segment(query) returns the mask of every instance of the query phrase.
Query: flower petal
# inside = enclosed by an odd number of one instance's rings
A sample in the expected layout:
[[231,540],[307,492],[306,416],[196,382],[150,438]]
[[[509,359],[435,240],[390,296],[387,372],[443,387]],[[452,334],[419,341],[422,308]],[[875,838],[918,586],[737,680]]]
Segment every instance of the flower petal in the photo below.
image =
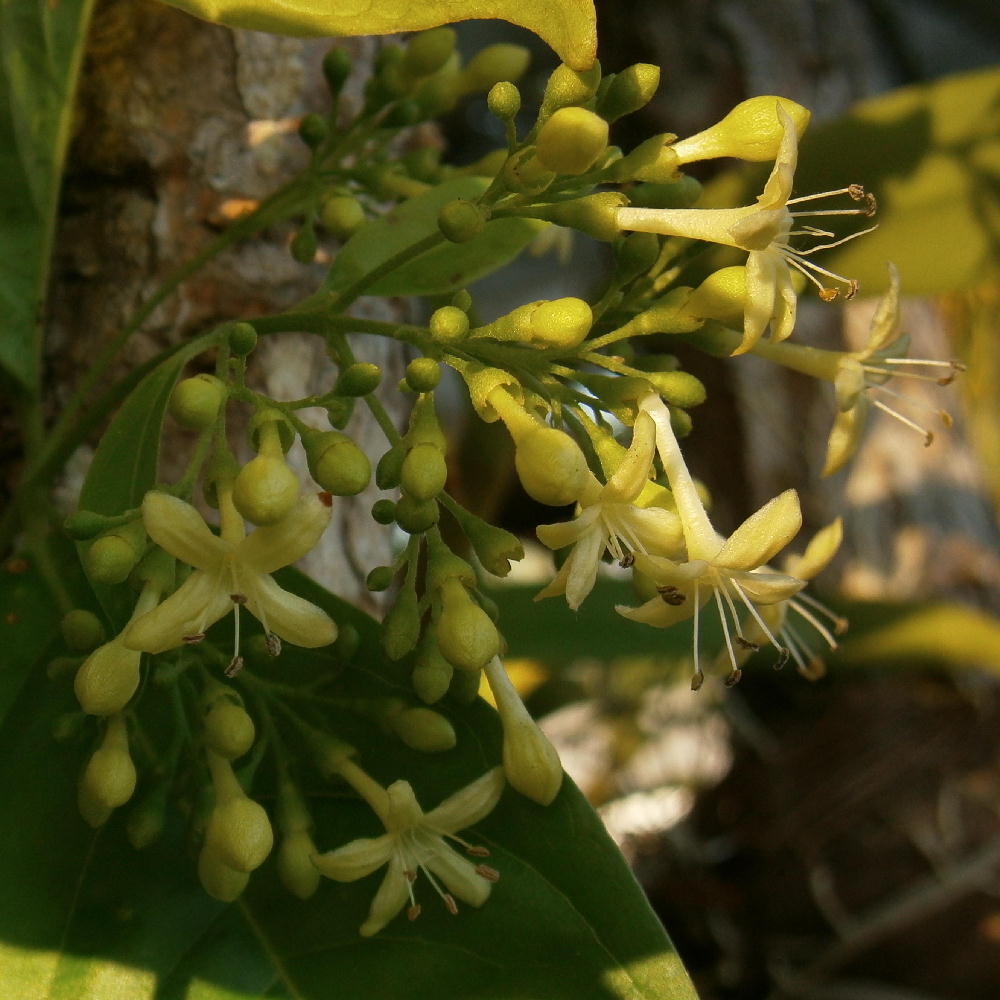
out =
[[292,564],[314,548],[329,523],[332,511],[316,492],[301,497],[288,515],[276,524],[256,529],[239,544],[237,551],[240,562],[259,573],[268,574],[279,568]]
[[599,505],[595,504],[582,510],[580,514],[573,519],[569,521],[537,526],[536,533],[541,542],[554,551],[575,543],[592,527],[595,520],[599,517],[600,511]]
[[597,577],[599,562],[605,548],[606,537],[596,528],[580,539],[564,565],[567,572],[565,591],[568,605],[573,611],[577,610],[593,588]]
[[337,638],[337,626],[327,613],[312,603],[281,588],[269,575],[258,575],[248,579],[239,580],[245,591],[247,609],[263,624],[266,630],[295,645],[307,648],[315,648],[331,644]]
[[744,329],[742,341],[733,352],[734,356],[747,352],[758,342],[770,323],[774,312],[776,285],[776,273],[779,265],[783,266],[778,253],[768,250],[761,250],[749,253],[746,265],[746,285],[747,291],[744,318]]
[[424,816],[423,825],[440,833],[455,833],[478,822],[491,812],[501,797],[505,786],[503,769],[497,766],[447,798]]
[[570,562],[572,558],[572,553],[559,569],[554,578],[540,591],[533,597],[536,602],[550,597],[561,596],[565,594],[569,573],[571,569]]
[[392,857],[395,844],[393,836],[387,833],[375,838],[359,838],[339,848],[312,857],[313,864],[324,875],[338,881],[351,882],[367,876],[387,862]]
[[776,104],[776,112],[783,129],[782,137],[772,171],[758,200],[762,207],[772,209],[785,206],[791,195],[795,172],[797,165],[798,143],[799,136],[793,120],[779,100]]
[[[692,617],[694,613],[693,590],[685,596],[685,600],[676,605],[666,603],[661,597],[657,596],[638,607],[630,607],[616,604],[615,611],[630,620],[661,628],[666,628]],[[706,599],[711,593],[711,587],[700,588]]]
[[839,470],[847,462],[857,449],[864,427],[868,406],[867,396],[860,395],[852,408],[837,414],[828,439],[827,449],[822,476],[827,476]]
[[623,459],[602,492],[601,501],[631,502],[636,499],[649,479],[650,468],[655,450],[656,425],[651,416],[644,411],[640,411],[634,423],[631,443]]
[[622,519],[626,521],[627,529],[619,532],[623,538],[634,538],[637,548],[651,555],[671,557],[675,557],[683,551],[683,532],[680,520],[675,512],[659,507],[650,507],[646,508],[632,507]]
[[789,489],[774,498],[745,520],[726,541],[713,561],[720,568],[740,570],[754,569],[770,561],[772,557],[789,543],[801,527],[801,514],[798,496],[795,490]]
[[144,526],[151,539],[174,557],[198,569],[210,572],[216,570],[224,557],[231,551],[230,546],[212,532],[196,509],[178,498],[158,491],[150,491],[145,495],[142,505],[142,513]]
[[393,855],[389,862],[388,870],[371,904],[368,916],[360,928],[361,935],[367,937],[374,935],[393,919],[405,905],[409,897],[408,879],[403,867],[403,863],[399,855]]
[[732,582],[738,585],[752,602],[759,605],[768,605],[788,600],[805,587],[805,581],[780,573],[768,571],[740,572],[736,571],[729,575]]
[[889,262],[889,289],[879,302],[871,322],[868,342],[863,353],[863,357],[869,357],[891,344],[899,337],[900,318],[899,305],[899,276],[895,265]]
[[473,864],[439,840],[439,847],[422,860],[424,867],[441,880],[450,892],[464,902],[477,907],[482,905],[490,895],[491,883],[477,873]]
[[151,611],[135,619],[122,633],[122,642],[127,648],[153,653],[158,653],[180,646],[186,637],[200,634],[234,608],[228,590],[220,584],[218,575],[195,570],[176,592]]
[[842,539],[842,521],[839,517],[816,533],[810,541],[804,553],[800,556],[792,556],[785,560],[783,570],[788,574],[802,580],[810,580],[820,573],[829,563],[837,552]]
[[780,260],[776,266],[776,286],[777,292],[773,308],[772,318],[771,341],[778,342],[787,339],[793,331],[797,314],[797,303],[798,299],[792,281],[790,269],[785,260]]

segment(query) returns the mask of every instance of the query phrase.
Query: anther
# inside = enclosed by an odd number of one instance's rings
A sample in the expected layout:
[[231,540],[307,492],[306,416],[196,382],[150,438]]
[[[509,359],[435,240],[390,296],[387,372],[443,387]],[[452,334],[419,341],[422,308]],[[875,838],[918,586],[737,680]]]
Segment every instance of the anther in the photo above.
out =
[[270,656],[275,657],[280,655],[282,648],[282,644],[280,638],[273,633],[268,632],[265,637],[265,642],[267,651]]
[[679,606],[685,602],[686,596],[678,590],[675,586],[669,585],[661,585],[656,588],[658,593],[664,602],[671,606]]
[[415,921],[419,916],[421,912],[421,908],[420,904],[414,904],[407,909],[407,917],[410,922]]
[[737,634],[734,638],[737,643],[745,650],[755,651],[759,650],[759,644],[745,638],[744,636]]
[[[333,495],[328,492],[324,491],[317,494],[322,504],[327,507],[332,507],[333,499]],[[419,907],[417,907],[417,908],[419,912]]]
[[692,676],[691,681],[691,690],[695,692],[701,689],[704,682],[704,674],[699,667]]
[[724,682],[726,687],[732,687],[738,683],[742,676],[742,670],[737,667],[728,674]]
[[229,597],[232,602],[236,605],[240,605],[241,606],[247,604],[247,598],[245,595],[237,594],[230,594]]
[[783,669],[789,660],[791,655],[790,650],[786,647],[779,647],[779,655],[777,660],[774,665],[775,671]]
[[857,280],[852,278],[848,282],[848,290],[845,294],[845,299],[850,300],[855,297],[859,289],[859,284]]
[[839,297],[840,293],[837,289],[825,287],[818,292],[819,297],[822,301],[827,303],[835,301]]
[[182,642],[189,645],[193,645],[202,642],[205,638],[205,633],[194,633],[196,634],[187,635],[182,637]]
[[417,877],[417,871],[410,869],[412,870],[405,870],[404,874],[408,881],[411,883],[415,882]]
[[619,566],[622,568],[630,568],[635,562],[635,554],[630,552],[624,555],[619,561]]
[[458,907],[452,895],[445,893],[442,897],[446,907],[452,915],[458,915]]
[[225,676],[232,678],[239,674],[244,665],[244,660],[242,656],[236,655],[232,659],[227,666],[224,671]]
[[491,883],[495,883],[499,881],[500,875],[497,870],[489,866],[482,864],[475,866],[476,873]]
[[466,847],[466,851],[470,856],[477,857],[490,857],[490,852],[486,847],[475,845],[471,845]]

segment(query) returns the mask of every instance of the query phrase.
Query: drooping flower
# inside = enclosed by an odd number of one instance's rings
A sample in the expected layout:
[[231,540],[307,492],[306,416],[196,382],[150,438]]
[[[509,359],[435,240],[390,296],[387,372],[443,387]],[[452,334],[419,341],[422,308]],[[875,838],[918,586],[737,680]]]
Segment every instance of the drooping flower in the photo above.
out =
[[[761,337],[770,323],[772,341],[782,341],[791,334],[796,318],[796,295],[792,282],[792,268],[819,287],[821,297],[828,302],[839,295],[838,289],[824,284],[823,278],[840,284],[850,299],[857,291],[857,282],[821,267],[809,259],[814,252],[831,248],[863,234],[859,232],[831,243],[820,243],[805,249],[795,249],[790,242],[795,237],[834,239],[834,233],[795,221],[803,217],[852,214],[871,216],[875,211],[875,198],[858,185],[796,198],[791,197],[798,150],[798,134],[794,122],[779,102],[775,109],[782,128],[782,137],[771,175],[754,205],[725,209],[680,209],[618,208],[617,219],[620,228],[707,241],[747,251],[743,338],[734,353],[747,352]],[[842,195],[862,203],[864,207],[830,210],[792,209],[799,204]]]
[[242,664],[239,652],[239,610],[242,605],[262,623],[271,648],[279,649],[276,637],[307,648],[327,645],[336,639],[337,627],[327,613],[309,602],[282,589],[269,575],[277,569],[292,563],[314,547],[330,520],[330,494],[312,494],[301,498],[287,517],[275,525],[258,528],[248,536],[228,490],[219,490],[221,534],[215,535],[192,505],[160,491],[147,493],[142,506],[143,521],[150,538],[170,554],[195,568],[193,573],[170,597],[153,610],[133,621],[123,635],[123,641],[129,648],[155,653],[202,640],[208,628],[232,610],[235,615],[235,649],[229,672],[236,672]]
[[641,399],[639,408],[650,414],[655,423],[657,448],[677,506],[686,545],[687,561],[681,562],[658,556],[636,556],[635,569],[654,580],[658,595],[638,607],[616,607],[625,618],[664,628],[689,618],[694,618],[694,674],[691,687],[697,689],[704,680],[699,655],[699,619],[701,607],[714,596],[731,664],[731,674],[739,676],[734,645],[753,647],[754,643],[743,635],[743,620],[754,620],[772,644],[781,647],[759,612],[760,607],[787,600],[804,587],[803,580],[767,569],[766,564],[796,535],[802,523],[798,497],[794,489],[783,492],[750,516],[726,539],[713,528],[680,451],[670,423],[669,409],[654,393]]
[[579,510],[573,521],[538,526],[537,533],[542,543],[554,550],[572,545],[573,549],[553,580],[534,599],[564,594],[571,609],[576,610],[593,588],[602,556],[607,551],[623,566],[631,565],[637,555],[675,555],[682,544],[680,521],[675,513],[659,506],[637,506],[636,501],[650,483],[649,473],[655,449],[656,424],[648,414],[640,413],[635,421],[631,445],[617,469],[604,485],[590,472],[578,502]]
[[354,881],[370,874],[385,864],[389,866],[359,932],[364,936],[374,935],[391,921],[408,902],[407,917],[414,921],[422,911],[413,890],[418,871],[423,871],[451,914],[458,913],[455,897],[471,905],[480,907],[490,895],[491,884],[500,878],[496,870],[484,864],[474,864],[461,856],[446,842],[446,838],[457,843],[475,858],[488,857],[488,849],[467,843],[456,833],[482,820],[496,805],[504,789],[504,774],[500,768],[493,769],[449,797],[427,813],[422,810],[408,781],[396,780],[385,790],[349,759],[338,764],[338,771],[358,791],[379,817],[387,832],[375,838],[360,838],[334,850],[315,856],[312,861],[323,875],[339,881]]

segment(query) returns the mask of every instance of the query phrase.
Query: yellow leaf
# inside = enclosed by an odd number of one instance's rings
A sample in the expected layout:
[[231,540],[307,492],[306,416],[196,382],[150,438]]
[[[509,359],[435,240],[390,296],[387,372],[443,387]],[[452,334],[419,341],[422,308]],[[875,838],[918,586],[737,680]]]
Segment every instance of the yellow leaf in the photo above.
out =
[[568,66],[581,71],[590,68],[596,56],[596,20],[593,0],[431,0],[423,3],[412,0],[164,0],[169,3],[205,20],[230,26],[287,35],[312,37],[333,36],[376,35],[422,30],[465,19],[502,19],[530,30],[547,42]]

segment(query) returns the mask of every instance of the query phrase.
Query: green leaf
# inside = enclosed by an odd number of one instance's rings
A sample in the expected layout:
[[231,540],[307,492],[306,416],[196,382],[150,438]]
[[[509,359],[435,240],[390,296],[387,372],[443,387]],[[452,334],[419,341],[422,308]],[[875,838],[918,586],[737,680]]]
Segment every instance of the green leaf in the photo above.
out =
[[5,208],[0,216],[0,314],[5,318],[0,337],[0,365],[28,392],[37,392],[40,366],[41,316],[46,291],[59,188],[67,142],[77,76],[93,0],[5,0],[0,6],[0,200]]
[[[465,836],[488,847],[501,879],[481,910],[463,906],[457,917],[449,915],[422,874],[414,886],[424,912],[412,923],[401,915],[371,940],[357,935],[382,872],[348,885],[324,881],[314,898],[303,904],[280,889],[269,859],[238,904],[218,904],[201,892],[181,818],[175,814],[162,840],[138,854],[126,843],[119,814],[95,834],[76,816],[74,782],[96,738],[89,722],[76,739],[56,745],[50,735],[54,720],[75,704],[68,684],[50,682],[36,669],[22,688],[0,732],[0,796],[14,821],[0,826],[0,964],[9,996],[83,1000],[233,1000],[264,996],[305,1000],[368,1000],[373,997],[554,1000],[695,999],[695,993],[676,953],[595,814],[568,780],[553,806],[544,809],[508,790],[495,811]],[[494,711],[479,701],[472,706],[440,705],[458,732],[457,749],[432,756],[415,753],[342,710],[327,712],[327,722],[359,749],[362,764],[382,783],[404,777],[410,781],[427,809],[499,761],[499,729]],[[247,664],[254,677],[294,685],[311,676],[337,677],[329,693],[351,697],[405,694],[405,664],[387,664],[379,648],[377,624],[292,571],[284,572],[280,582],[325,607],[342,624],[352,623],[361,636],[360,649],[349,665],[338,665],[328,652],[286,648],[277,663]],[[315,841],[323,851],[380,830],[373,814],[342,787],[317,782],[307,788],[316,821]],[[146,739],[158,746],[171,699],[167,688],[148,683],[139,708]],[[317,710],[312,697],[301,702],[314,718]],[[251,684],[245,690],[251,712],[256,705]]]
[[[366,293],[382,295],[433,295],[456,290],[504,265],[521,251],[545,225],[535,220],[519,219],[500,219],[488,222],[480,235],[469,242],[439,246],[400,266],[365,289]],[[347,242],[336,257],[326,282],[327,290],[337,292],[350,286],[392,258],[439,231],[437,221],[441,206],[456,198],[477,199],[490,184],[485,178],[465,177],[446,182],[402,203],[382,218],[363,227]]]

